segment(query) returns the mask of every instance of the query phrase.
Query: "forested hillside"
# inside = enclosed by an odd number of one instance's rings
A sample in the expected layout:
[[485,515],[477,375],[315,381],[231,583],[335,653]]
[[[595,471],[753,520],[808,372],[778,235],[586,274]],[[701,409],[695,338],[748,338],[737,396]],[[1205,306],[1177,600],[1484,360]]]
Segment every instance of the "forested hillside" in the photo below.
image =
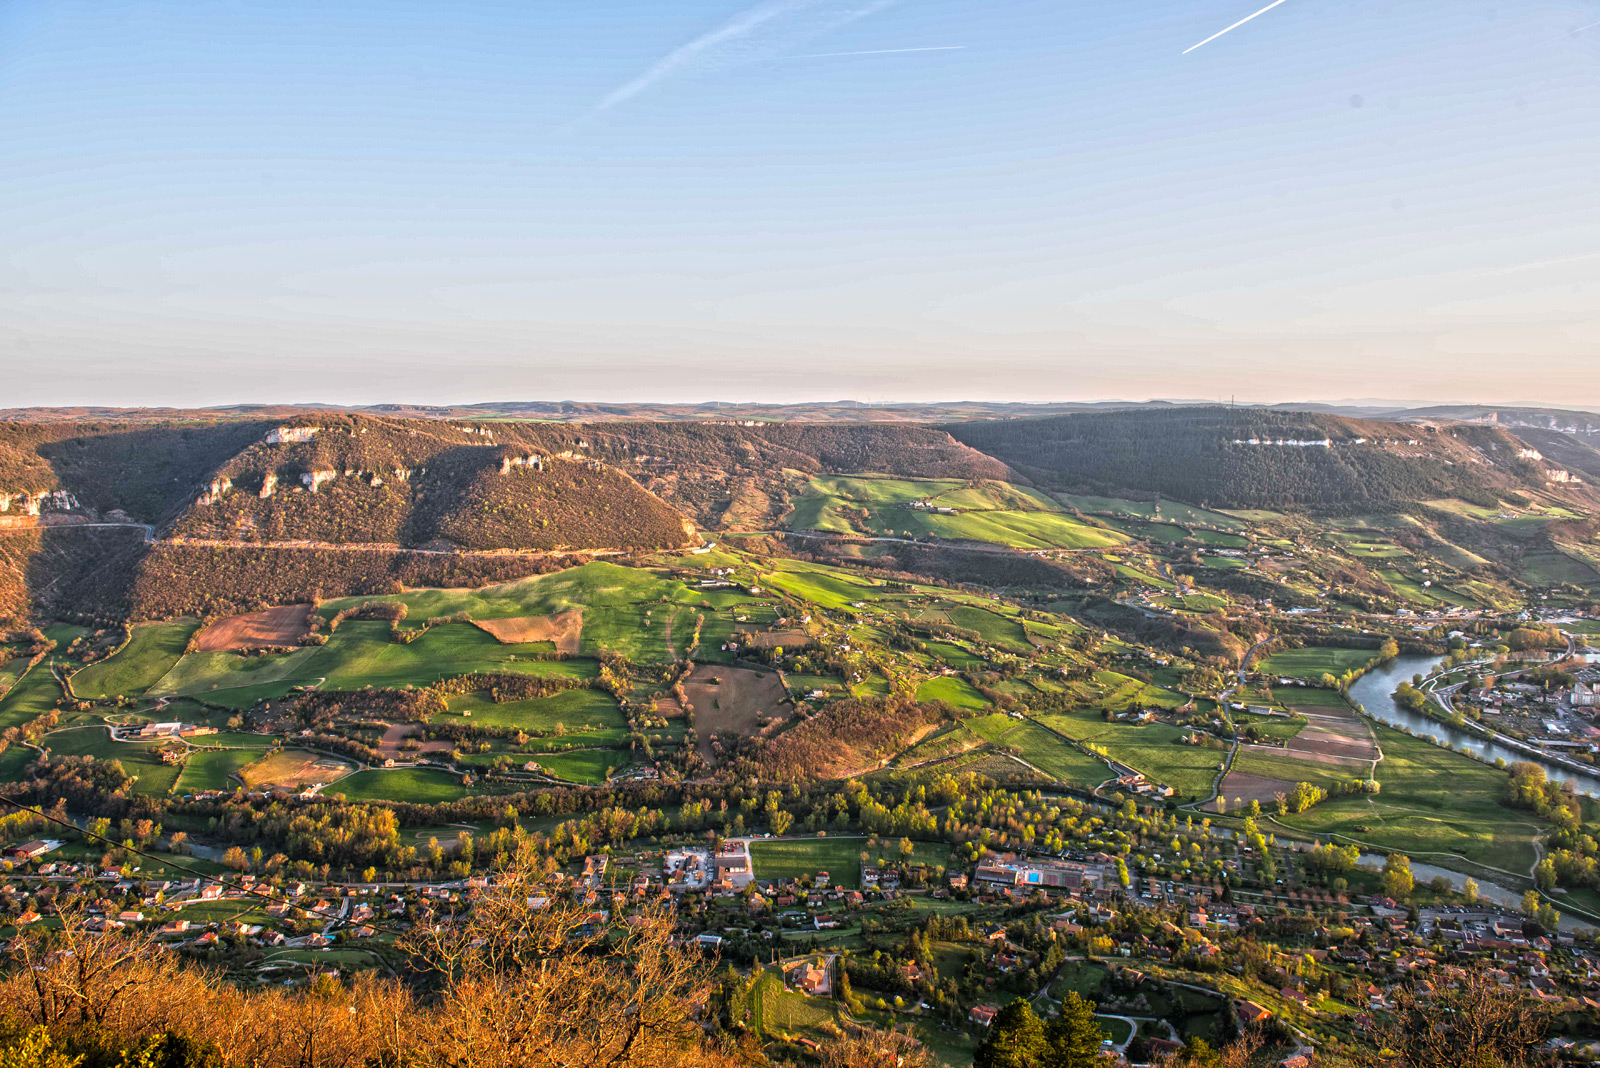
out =
[[333,543],[533,550],[672,547],[692,542],[694,535],[675,511],[621,471],[568,446],[555,455],[540,446],[519,443],[521,428],[470,427],[334,417],[289,427],[252,444],[217,470],[206,490],[173,529],[177,536],[247,541],[311,541]]
[[1105,494],[1156,494],[1216,507],[1296,507],[1336,511],[1456,496],[1491,507],[1503,494],[1545,490],[1551,479],[1547,464],[1522,454],[1528,446],[1504,430],[1480,425],[1439,428],[1354,420],[1328,415],[1219,407],[1074,415],[1042,419],[962,424],[948,428],[961,441],[993,455],[1052,489]]

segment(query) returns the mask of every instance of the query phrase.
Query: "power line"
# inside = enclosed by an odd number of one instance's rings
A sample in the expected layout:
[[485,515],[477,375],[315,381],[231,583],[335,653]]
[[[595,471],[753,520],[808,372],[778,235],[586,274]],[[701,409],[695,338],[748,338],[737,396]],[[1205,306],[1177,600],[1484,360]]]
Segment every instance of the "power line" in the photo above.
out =
[[[164,857],[159,857],[140,848],[120,843],[37,808],[23,804],[0,794],[0,801],[26,812],[117,849],[133,853],[162,866],[175,868],[189,873],[204,881],[218,884],[246,895],[273,902],[282,902],[288,900],[269,891],[259,889],[219,876],[206,873]],[[353,923],[348,918],[313,907],[298,907],[305,912],[338,922]],[[404,930],[381,923],[363,921],[358,925],[399,935],[406,934]]]

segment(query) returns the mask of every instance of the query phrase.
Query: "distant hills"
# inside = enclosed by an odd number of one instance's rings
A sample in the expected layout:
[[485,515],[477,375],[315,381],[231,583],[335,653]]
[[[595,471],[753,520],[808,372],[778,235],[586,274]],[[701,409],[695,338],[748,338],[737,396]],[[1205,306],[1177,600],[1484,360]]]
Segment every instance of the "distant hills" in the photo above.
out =
[[1352,419],[1331,414],[1212,407],[1068,415],[1031,420],[969,422],[949,426],[953,435],[1051,489],[1111,495],[1155,494],[1208,506],[1246,508],[1299,508],[1345,511],[1453,496],[1492,507],[1508,494],[1523,495],[1573,486],[1568,475],[1505,429],[1475,424],[1436,426]]
[[[52,418],[0,420],[0,616],[21,617],[31,596],[98,604],[105,614],[196,611],[384,589],[394,584],[472,583],[559,567],[561,554],[647,553],[696,545],[702,531],[776,531],[813,478],[825,474],[880,474],[905,479],[1016,482],[1058,493],[1169,499],[1211,507],[1281,509],[1340,515],[1414,510],[1445,497],[1486,509],[1570,504],[1582,516],[1600,503],[1589,485],[1600,481],[1600,416],[1545,410],[1474,408],[1416,410],[1408,421],[1295,410],[1159,404],[1053,411],[1062,406],[988,405],[873,408],[883,421],[843,417],[857,407],[825,407],[831,417],[775,422],[698,405],[692,418],[639,419],[639,406],[613,406],[608,420],[412,417],[319,409],[177,412],[172,419],[111,422]],[[1493,551],[1504,537],[1466,529],[1435,534]],[[943,425],[900,418],[913,411],[943,414]],[[1593,532],[1575,527],[1550,534],[1587,543]],[[1432,525],[1477,522],[1446,514],[1427,519]]]

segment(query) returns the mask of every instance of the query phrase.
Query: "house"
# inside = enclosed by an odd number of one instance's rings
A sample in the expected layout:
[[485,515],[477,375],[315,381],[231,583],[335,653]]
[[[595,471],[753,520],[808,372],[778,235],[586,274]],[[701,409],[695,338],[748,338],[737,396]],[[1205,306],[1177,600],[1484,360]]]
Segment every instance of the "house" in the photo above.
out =
[[1236,1005],[1236,1012],[1242,1025],[1246,1027],[1263,1023],[1271,1017],[1271,1012],[1265,1008],[1251,1001],[1241,1000]]
[[980,1005],[973,1008],[969,1014],[969,1020],[986,1028],[991,1025],[998,1010],[998,1006],[986,1005]]
[[3,854],[6,858],[16,860],[32,860],[49,852],[52,847],[50,842],[43,840],[31,840],[4,848]]
[[808,994],[815,996],[828,996],[832,993],[830,971],[825,962],[815,961],[808,961],[791,972],[795,985]]

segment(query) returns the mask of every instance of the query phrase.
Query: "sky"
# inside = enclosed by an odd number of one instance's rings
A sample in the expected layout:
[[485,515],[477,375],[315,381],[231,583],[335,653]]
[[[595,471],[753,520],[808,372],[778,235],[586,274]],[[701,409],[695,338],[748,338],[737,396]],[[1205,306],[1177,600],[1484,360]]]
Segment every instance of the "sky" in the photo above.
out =
[[1597,406],[1600,386],[1600,0],[1287,0],[1198,47],[1269,0],[450,0],[165,0],[0,0],[0,405],[198,405],[246,402],[457,403],[495,400],[1067,400],[1226,397],[1277,402],[1365,397]]

